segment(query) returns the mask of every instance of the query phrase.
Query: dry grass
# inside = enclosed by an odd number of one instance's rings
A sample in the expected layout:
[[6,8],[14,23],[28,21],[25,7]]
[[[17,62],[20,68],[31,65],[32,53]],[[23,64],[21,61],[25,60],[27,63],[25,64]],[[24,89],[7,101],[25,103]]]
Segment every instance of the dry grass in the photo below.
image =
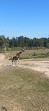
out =
[[2,71],[1,69],[0,72],[0,111],[6,111],[7,108],[7,111],[49,111],[49,79],[45,77],[44,76],[42,73],[40,75],[39,72],[33,71],[34,70],[22,69],[20,68],[19,70],[18,67],[6,66],[8,67],[3,67]]

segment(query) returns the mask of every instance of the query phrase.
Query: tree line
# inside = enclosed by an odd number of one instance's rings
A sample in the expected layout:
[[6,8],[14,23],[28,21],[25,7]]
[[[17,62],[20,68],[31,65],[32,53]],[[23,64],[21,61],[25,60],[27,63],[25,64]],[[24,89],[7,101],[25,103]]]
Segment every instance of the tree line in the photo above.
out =
[[44,47],[49,48],[49,38],[42,38],[44,37],[40,38],[35,38],[31,39],[27,37],[22,36],[16,37],[12,37],[11,39],[8,37],[3,36],[5,35],[0,35],[0,48],[5,47],[5,46],[10,48],[15,47],[31,47],[29,48],[34,47]]

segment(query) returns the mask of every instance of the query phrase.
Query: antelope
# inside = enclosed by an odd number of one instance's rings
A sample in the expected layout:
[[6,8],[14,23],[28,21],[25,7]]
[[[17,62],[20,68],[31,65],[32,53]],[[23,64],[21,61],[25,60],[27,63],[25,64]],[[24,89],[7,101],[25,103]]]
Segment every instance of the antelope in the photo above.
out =
[[13,56],[12,61],[12,66],[14,61],[16,66],[16,61],[19,60],[20,56],[20,55],[24,50],[23,48],[18,54],[17,52],[15,56]]

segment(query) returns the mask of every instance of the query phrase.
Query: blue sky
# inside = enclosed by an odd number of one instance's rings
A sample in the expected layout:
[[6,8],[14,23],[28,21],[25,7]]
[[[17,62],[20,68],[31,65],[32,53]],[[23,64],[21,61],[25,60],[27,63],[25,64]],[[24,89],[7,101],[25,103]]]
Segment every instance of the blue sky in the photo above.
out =
[[35,38],[44,37],[48,37],[49,33],[49,0],[0,0],[0,35],[5,35],[6,37],[9,36],[10,38],[14,36],[15,37],[21,36],[21,35],[31,38],[37,37]]

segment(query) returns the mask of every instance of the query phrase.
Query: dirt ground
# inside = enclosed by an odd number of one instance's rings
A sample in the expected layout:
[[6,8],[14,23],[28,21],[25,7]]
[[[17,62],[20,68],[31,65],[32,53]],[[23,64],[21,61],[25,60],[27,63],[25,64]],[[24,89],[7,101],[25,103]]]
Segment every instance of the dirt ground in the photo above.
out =
[[1,68],[10,66],[13,67],[13,66],[18,67],[23,68],[27,68],[37,71],[41,72],[45,74],[49,77],[49,59],[47,58],[43,58],[29,59],[19,60],[19,63],[18,60],[16,66],[15,65],[14,63],[12,66],[12,64],[11,60],[9,60],[5,58],[5,54],[1,54],[0,52],[0,71],[1,69]]

